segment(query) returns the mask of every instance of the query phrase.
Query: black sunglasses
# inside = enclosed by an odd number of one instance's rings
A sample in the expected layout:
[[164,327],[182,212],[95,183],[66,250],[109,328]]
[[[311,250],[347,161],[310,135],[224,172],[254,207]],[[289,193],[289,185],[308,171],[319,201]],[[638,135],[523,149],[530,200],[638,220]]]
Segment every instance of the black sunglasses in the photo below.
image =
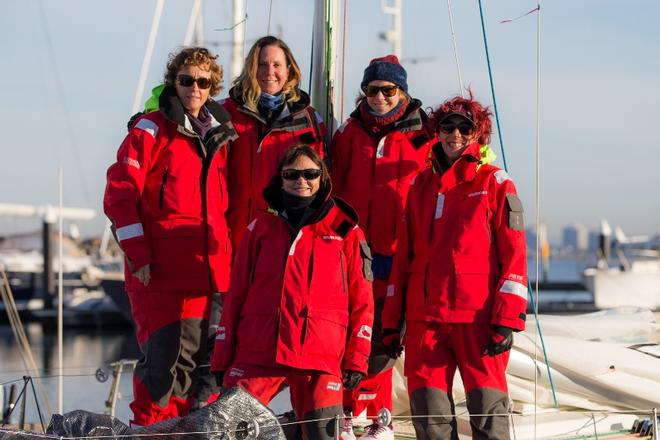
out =
[[380,92],[386,97],[392,97],[396,94],[399,87],[397,85],[385,86],[375,86],[367,85],[362,87],[362,91],[364,92],[367,97],[374,97]]
[[292,169],[287,169],[282,171],[281,175],[283,179],[293,181],[298,180],[302,176],[306,180],[314,180],[320,177],[322,173],[320,169],[306,169],[302,170]]
[[470,134],[474,131],[474,125],[466,120],[462,122],[456,123],[448,122],[444,122],[439,124],[439,129],[442,133],[447,134],[453,133],[457,129],[459,130],[460,134],[466,136]]
[[195,78],[189,75],[181,74],[177,76],[177,80],[178,84],[184,87],[192,87],[193,84],[196,83],[200,89],[207,89],[211,87],[211,79],[203,77]]

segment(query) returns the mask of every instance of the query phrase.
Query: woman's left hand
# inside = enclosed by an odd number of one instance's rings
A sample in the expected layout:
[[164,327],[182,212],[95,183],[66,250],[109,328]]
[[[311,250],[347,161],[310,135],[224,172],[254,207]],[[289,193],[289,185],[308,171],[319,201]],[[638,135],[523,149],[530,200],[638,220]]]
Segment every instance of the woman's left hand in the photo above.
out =
[[352,390],[356,388],[364,377],[362,373],[350,370],[347,370],[344,374],[342,380],[345,390]]

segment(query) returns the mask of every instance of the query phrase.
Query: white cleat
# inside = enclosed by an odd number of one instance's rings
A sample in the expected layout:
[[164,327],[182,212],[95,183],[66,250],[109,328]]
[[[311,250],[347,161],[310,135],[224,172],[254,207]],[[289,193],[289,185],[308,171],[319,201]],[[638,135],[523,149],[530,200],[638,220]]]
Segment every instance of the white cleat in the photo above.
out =
[[356,440],[355,434],[353,430],[352,413],[348,412],[344,412],[344,416],[340,434],[339,436],[339,440]]
[[366,427],[366,433],[360,437],[360,440],[394,440],[394,431],[392,425],[385,426],[375,423]]

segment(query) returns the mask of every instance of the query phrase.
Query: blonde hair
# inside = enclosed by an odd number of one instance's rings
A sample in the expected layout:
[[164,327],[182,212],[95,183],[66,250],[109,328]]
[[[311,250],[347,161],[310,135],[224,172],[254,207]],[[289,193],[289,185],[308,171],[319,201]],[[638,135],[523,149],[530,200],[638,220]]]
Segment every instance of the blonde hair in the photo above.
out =
[[179,70],[186,66],[196,66],[211,73],[211,84],[209,96],[216,96],[222,89],[221,85],[223,80],[223,68],[216,63],[217,55],[212,55],[208,49],[201,47],[182,48],[178,53],[170,53],[164,77],[164,82],[166,86],[174,86]]
[[269,46],[276,46],[283,50],[289,70],[289,76],[282,90],[285,96],[286,101],[291,103],[300,100],[300,91],[298,87],[301,77],[301,71],[289,47],[281,40],[273,36],[265,36],[256,41],[250,50],[246,58],[243,70],[239,76],[233,81],[233,85],[238,93],[241,95],[245,106],[253,111],[257,111],[257,106],[261,94],[261,90],[257,80],[257,71],[259,64],[260,53],[263,48]]

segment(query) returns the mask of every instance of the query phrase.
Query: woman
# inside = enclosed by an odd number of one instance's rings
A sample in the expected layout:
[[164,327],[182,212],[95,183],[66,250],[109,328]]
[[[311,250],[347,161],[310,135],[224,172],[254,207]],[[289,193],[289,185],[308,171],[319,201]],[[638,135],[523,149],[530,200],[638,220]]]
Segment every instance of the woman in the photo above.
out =
[[310,105],[310,97],[299,89],[301,75],[299,67],[288,46],[281,40],[271,35],[258,39],[248,53],[242,73],[234,82],[223,105],[232,116],[232,120],[240,138],[232,143],[228,160],[228,178],[229,204],[227,217],[233,243],[237,249],[246,226],[267,206],[262,197],[262,192],[275,172],[280,159],[290,147],[301,143],[309,145],[323,157],[325,147],[326,129],[319,115]]
[[308,421],[302,425],[304,439],[334,439],[334,417],[341,414],[342,386],[353,389],[367,370],[367,359],[370,349],[373,306],[371,289],[370,254],[354,211],[345,203],[330,197],[331,186],[328,171],[320,156],[310,146],[294,146],[286,152],[263,196],[272,210],[259,216],[248,226],[236,256],[230,284],[217,334],[211,370],[224,373],[223,387],[241,386],[266,404],[281,390],[285,382],[290,386],[292,404],[298,421]]
[[125,255],[125,281],[137,330],[137,338],[143,355],[134,372],[133,425],[145,425],[187,413],[192,403],[198,366],[206,357],[206,337],[212,292],[223,292],[227,290],[232,251],[225,219],[227,205],[225,175],[228,142],[236,137],[229,114],[210,97],[220,91],[222,69],[207,48],[185,48],[169,57],[164,80],[165,86],[159,98],[159,110],[136,118],[119,149],[116,162],[108,168],[104,205],[105,212],[112,222],[116,237]]
[[[433,148],[433,166],[417,175],[409,194],[404,226],[400,235],[393,271],[393,287],[388,293],[382,318],[384,341],[392,353],[398,352],[400,325],[405,316],[405,372],[413,415],[453,414],[454,405],[451,393],[454,375],[457,367],[463,380],[469,413],[480,415],[471,417],[472,436],[476,439],[509,439],[507,384],[505,374],[513,333],[524,329],[527,300],[526,248],[521,205],[514,184],[505,171],[489,164],[487,144],[491,134],[491,113],[472,97],[471,92],[469,98],[456,97],[440,105],[431,115],[430,126],[440,140]],[[412,419],[418,439],[458,438],[455,419],[451,417],[420,417]]]
[[334,135],[331,150],[334,193],[355,208],[359,215],[359,224],[364,231],[373,255],[375,318],[374,331],[368,376],[362,381],[358,390],[346,392],[344,398],[345,417],[341,436],[343,440],[354,440],[351,418],[367,408],[367,416],[375,421],[367,429],[364,439],[392,440],[394,434],[391,426],[380,426],[376,421],[378,411],[383,408],[392,409],[392,361],[381,344],[380,315],[384,301],[396,242],[397,229],[404,210],[411,179],[427,163],[432,142],[424,127],[426,116],[421,107],[421,102],[408,96],[407,73],[393,54],[371,61],[365,70],[361,85],[363,94],[358,98],[356,109]]

